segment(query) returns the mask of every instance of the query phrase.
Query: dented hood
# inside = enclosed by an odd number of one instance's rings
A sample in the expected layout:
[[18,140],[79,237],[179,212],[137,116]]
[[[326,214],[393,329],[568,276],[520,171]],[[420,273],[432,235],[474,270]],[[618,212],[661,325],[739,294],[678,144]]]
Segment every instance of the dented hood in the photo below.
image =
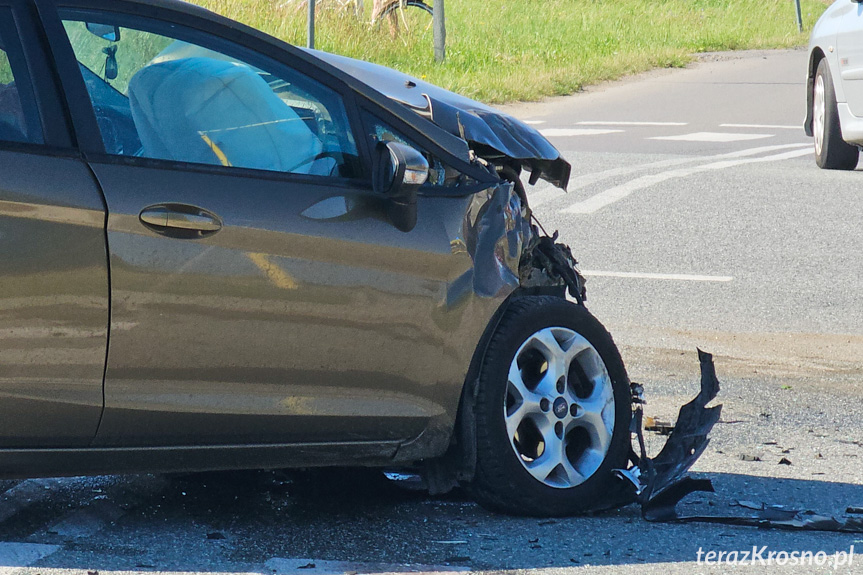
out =
[[329,53],[312,50],[305,50],[311,54],[382,93],[391,99],[401,103],[420,115],[429,119],[442,128],[468,142],[478,155],[487,159],[506,158],[516,161],[532,173],[531,183],[541,178],[565,190],[570,176],[571,165],[560,157],[559,151],[539,132],[515,118],[483,104],[386,67]]

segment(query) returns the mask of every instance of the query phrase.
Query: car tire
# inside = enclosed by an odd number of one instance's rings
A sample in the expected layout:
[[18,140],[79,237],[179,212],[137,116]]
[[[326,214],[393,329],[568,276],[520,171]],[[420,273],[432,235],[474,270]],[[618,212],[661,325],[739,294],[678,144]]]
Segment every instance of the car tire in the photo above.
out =
[[846,170],[855,170],[859,157],[859,150],[857,146],[851,145],[843,140],[839,118],[835,93],[829,66],[827,59],[822,59],[817,68],[813,89],[812,110],[813,133],[815,140],[815,156],[817,165],[823,169]]
[[631,394],[628,377],[616,346],[607,330],[583,307],[557,297],[533,296],[517,298],[509,305],[488,344],[480,372],[475,406],[476,422],[476,470],[468,489],[479,503],[492,511],[536,517],[569,516],[614,506],[626,485],[612,474],[615,468],[626,468],[630,446]]

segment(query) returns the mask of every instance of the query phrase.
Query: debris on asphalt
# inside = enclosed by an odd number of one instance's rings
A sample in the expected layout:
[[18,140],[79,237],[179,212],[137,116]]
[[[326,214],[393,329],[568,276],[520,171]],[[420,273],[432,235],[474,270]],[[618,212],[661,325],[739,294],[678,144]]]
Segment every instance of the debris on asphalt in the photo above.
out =
[[738,458],[742,461],[749,462],[760,462],[761,458],[760,457],[756,455],[745,454],[741,453],[743,454],[739,454]]
[[644,427],[645,431],[653,432],[662,435],[670,435],[674,429],[674,425],[668,422],[647,416],[644,421]]
[[765,506],[758,512],[745,516],[678,516],[675,521],[682,522],[699,522],[789,530],[822,531],[856,533],[863,533],[863,519],[854,517],[845,517],[837,518],[830,516],[822,515],[810,510],[791,510],[773,506]]
[[[752,512],[745,515],[682,515],[677,510],[677,504],[688,495],[695,492],[715,492],[710,479],[694,479],[686,473],[704,451],[709,441],[707,436],[720,417],[722,405],[706,407],[717,395],[720,387],[715,371],[712,355],[699,349],[698,353],[701,369],[701,390],[696,398],[681,407],[674,430],[658,455],[652,459],[647,457],[643,432],[643,398],[640,393],[633,400],[633,432],[637,440],[639,453],[631,453],[633,466],[626,470],[616,470],[618,476],[636,486],[633,500],[641,505],[643,519],[652,522],[697,522],[794,530],[823,531],[863,533],[863,517],[835,517],[819,514],[810,510],[794,510],[742,500],[734,504]],[[741,454],[740,459],[746,461],[762,461],[757,455]],[[863,513],[863,508],[849,507],[845,513],[852,514],[852,509]],[[791,461],[783,457],[779,464],[790,465]],[[770,414],[761,413],[764,418]]]
[[674,505],[687,494],[697,490],[712,491],[712,487],[707,480],[694,480],[685,474],[701,455],[709,442],[707,436],[721,416],[721,405],[708,408],[707,404],[715,398],[719,390],[719,383],[716,377],[712,355],[699,349],[698,354],[701,367],[701,389],[697,397],[680,408],[674,429],[665,445],[655,458],[647,458],[643,433],[643,400],[634,402],[633,430],[637,438],[639,454],[632,453],[633,466],[624,471],[618,470],[618,475],[636,485],[635,500],[642,505],[642,514],[646,519],[662,517],[674,512]]
[[222,540],[226,538],[225,535],[219,532],[211,532],[206,535],[207,540]]

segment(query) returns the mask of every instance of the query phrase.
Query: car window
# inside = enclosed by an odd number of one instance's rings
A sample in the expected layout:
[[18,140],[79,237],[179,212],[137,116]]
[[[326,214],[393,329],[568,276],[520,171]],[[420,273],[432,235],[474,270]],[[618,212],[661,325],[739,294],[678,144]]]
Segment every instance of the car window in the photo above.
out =
[[[0,28],[0,141],[30,143],[42,143],[43,137],[37,121],[28,121],[28,116],[22,103],[22,91],[30,97],[31,108],[36,106],[29,91],[20,90],[18,86],[27,86],[27,80],[24,69],[19,66],[13,68],[8,50],[19,49],[17,45],[12,44],[13,40],[7,32]],[[9,16],[0,11],[0,18],[6,18]]]
[[191,41],[175,25],[165,34],[149,32],[165,26],[135,18],[132,26],[116,17],[99,14],[97,25],[89,18],[67,18],[63,22],[87,86],[107,153],[116,155],[310,175],[352,178],[359,176],[357,150],[341,96],[316,81],[293,70],[274,65],[271,72],[205,46],[206,41]]

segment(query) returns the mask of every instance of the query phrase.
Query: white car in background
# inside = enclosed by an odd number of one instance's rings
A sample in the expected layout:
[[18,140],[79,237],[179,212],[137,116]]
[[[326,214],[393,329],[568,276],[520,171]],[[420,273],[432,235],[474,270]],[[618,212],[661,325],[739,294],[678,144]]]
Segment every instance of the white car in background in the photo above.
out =
[[863,0],[836,0],[823,14],[812,31],[809,47],[809,57],[807,92],[807,114],[804,126],[806,134],[815,138],[815,155],[818,166],[826,169],[853,170],[857,166],[859,155],[859,146],[863,146]]

